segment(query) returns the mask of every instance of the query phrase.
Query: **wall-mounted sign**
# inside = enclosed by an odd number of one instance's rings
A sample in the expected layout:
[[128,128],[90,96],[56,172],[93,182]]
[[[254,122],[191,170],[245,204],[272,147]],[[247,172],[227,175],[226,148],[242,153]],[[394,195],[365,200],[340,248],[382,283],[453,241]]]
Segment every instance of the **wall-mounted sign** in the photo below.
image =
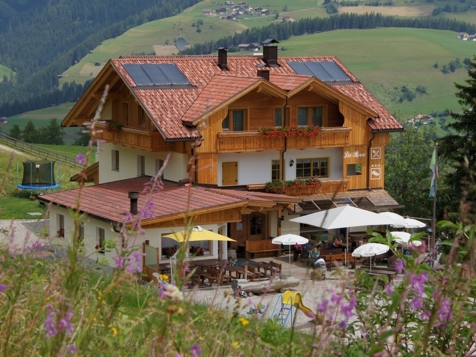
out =
[[380,165],[371,165],[371,180],[377,180],[381,179],[381,170]]
[[351,152],[349,151],[345,151],[344,154],[344,158],[361,158],[366,156],[366,153],[362,153],[358,151]]
[[381,149],[380,147],[376,147],[371,149],[371,159],[381,159]]

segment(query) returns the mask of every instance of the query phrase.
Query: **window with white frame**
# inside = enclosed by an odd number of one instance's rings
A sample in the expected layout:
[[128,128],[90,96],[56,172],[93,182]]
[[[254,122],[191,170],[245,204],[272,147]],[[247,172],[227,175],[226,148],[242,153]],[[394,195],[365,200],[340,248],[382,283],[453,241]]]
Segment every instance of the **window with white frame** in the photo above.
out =
[[141,155],[138,155],[137,158],[137,176],[144,176],[145,174],[145,156]]
[[113,171],[119,171],[120,165],[119,152],[120,151],[112,149],[114,150],[111,150],[111,166]]
[[299,107],[298,110],[298,126],[322,126],[323,120],[323,107]]
[[322,177],[329,177],[329,158],[306,158],[304,159],[296,159],[296,178],[301,178]]
[[101,228],[102,227],[97,227],[96,230],[96,244],[95,248],[97,252],[105,254],[105,229]]

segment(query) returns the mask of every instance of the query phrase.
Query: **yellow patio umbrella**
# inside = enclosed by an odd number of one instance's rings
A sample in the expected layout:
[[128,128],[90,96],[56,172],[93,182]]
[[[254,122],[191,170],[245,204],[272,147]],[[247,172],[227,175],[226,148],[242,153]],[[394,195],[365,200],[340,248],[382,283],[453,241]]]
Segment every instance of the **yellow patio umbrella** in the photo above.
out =
[[188,236],[188,242],[197,241],[229,241],[236,242],[236,240],[230,238],[212,231],[204,229],[199,226],[195,226],[191,230],[187,230],[166,235],[163,236],[163,238],[169,238],[174,240],[178,242],[184,242]]

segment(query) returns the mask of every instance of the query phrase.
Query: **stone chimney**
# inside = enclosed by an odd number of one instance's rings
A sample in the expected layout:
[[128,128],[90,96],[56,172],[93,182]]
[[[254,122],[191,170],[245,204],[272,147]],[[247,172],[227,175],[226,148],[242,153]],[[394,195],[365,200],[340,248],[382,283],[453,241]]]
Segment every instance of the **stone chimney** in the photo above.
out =
[[128,196],[130,200],[130,213],[134,215],[136,215],[138,212],[138,204],[139,192],[130,192],[129,191]]
[[218,50],[218,67],[223,70],[228,70],[227,65],[227,48],[223,47],[220,47]]

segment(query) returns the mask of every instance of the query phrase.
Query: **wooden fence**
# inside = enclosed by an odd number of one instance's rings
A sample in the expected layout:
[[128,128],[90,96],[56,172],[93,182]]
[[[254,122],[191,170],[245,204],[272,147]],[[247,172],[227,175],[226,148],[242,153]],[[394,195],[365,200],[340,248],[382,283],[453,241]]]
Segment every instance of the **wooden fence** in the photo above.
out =
[[58,161],[74,167],[82,168],[84,166],[80,164],[72,157],[66,155],[60,154],[52,150],[33,145],[11,137],[0,132],[0,143],[4,144],[17,150],[23,152],[52,160]]

